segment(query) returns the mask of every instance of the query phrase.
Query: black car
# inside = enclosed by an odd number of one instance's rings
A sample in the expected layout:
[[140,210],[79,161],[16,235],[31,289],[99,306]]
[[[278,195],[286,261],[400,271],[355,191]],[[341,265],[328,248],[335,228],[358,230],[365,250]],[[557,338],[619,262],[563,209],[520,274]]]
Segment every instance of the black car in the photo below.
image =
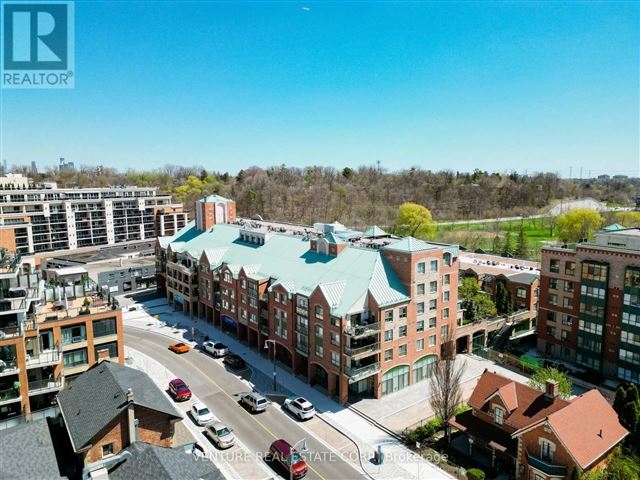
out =
[[239,356],[235,354],[231,354],[226,356],[223,361],[224,364],[232,369],[236,370],[245,369],[246,365],[245,361]]

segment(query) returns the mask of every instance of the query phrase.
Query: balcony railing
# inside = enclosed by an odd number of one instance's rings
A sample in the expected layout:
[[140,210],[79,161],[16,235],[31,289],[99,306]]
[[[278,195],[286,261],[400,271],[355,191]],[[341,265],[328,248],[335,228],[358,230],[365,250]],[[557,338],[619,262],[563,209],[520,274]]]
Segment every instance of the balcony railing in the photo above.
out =
[[306,307],[300,306],[296,306],[296,313],[303,316],[308,317],[308,308]]
[[526,453],[527,459],[528,464],[533,467],[549,475],[554,476],[562,477],[564,478],[567,474],[567,467],[562,465],[554,465],[547,462],[538,457],[531,454],[527,451]]
[[15,359],[6,359],[0,358],[0,376],[15,374],[19,372],[19,367],[18,369],[17,363]]
[[32,356],[27,357],[27,368],[35,368],[43,366],[49,364],[56,364],[60,362],[62,358],[60,351],[56,349],[42,352],[38,355]]
[[380,365],[378,361],[374,363],[366,366],[358,367],[345,367],[344,373],[349,377],[351,382],[354,382],[358,380],[366,377],[376,373],[380,370]]
[[263,334],[268,335],[269,333],[269,328],[268,324],[260,324],[260,330]]
[[296,326],[296,331],[299,333],[306,335],[308,335],[309,330],[307,324],[299,323],[297,323]]
[[10,388],[12,389],[0,390],[0,404],[8,403],[14,401],[19,400],[20,396],[19,389],[14,388]]
[[357,347],[350,347],[345,345],[344,349],[344,353],[349,356],[353,357],[362,356],[369,354],[378,353],[380,350],[380,343],[373,343],[373,344]]
[[296,346],[295,347],[297,351],[305,355],[307,355],[309,351],[309,347],[308,343],[304,342],[296,342]]
[[50,392],[54,391],[59,390],[63,387],[65,378],[61,377],[57,379],[47,379],[35,381],[31,381],[28,383],[29,389],[29,395],[33,395]]
[[379,333],[380,329],[380,325],[379,321],[374,323],[359,325],[353,325],[346,328],[346,334],[353,337],[357,337]]

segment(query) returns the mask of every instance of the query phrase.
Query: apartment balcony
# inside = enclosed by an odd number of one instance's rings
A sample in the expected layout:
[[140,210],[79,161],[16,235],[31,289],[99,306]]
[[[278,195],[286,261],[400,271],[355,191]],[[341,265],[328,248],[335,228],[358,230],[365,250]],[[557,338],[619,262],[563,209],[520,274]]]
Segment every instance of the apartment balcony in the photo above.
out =
[[269,328],[268,324],[264,323],[261,323],[259,327],[261,332],[265,335],[268,335],[269,333]]
[[377,334],[380,332],[380,325],[379,321],[374,323],[353,325],[347,327],[345,333],[353,338],[357,338],[370,335]]
[[377,373],[380,371],[380,363],[376,362],[365,366],[357,367],[345,367],[344,373],[349,379],[349,383],[354,383],[362,379]]
[[309,345],[307,342],[303,342],[297,341],[295,345],[295,350],[299,353],[305,356],[308,356],[309,349]]
[[346,346],[345,344],[344,351],[345,355],[349,356],[353,358],[360,358],[375,354],[380,352],[381,348],[379,343],[374,343],[369,345],[359,346]]
[[308,308],[306,307],[300,306],[296,306],[296,313],[299,315],[303,316],[308,317]]
[[540,458],[533,455],[527,451],[526,454],[528,464],[532,467],[543,472],[548,475],[556,477],[560,477],[565,478],[567,474],[567,467],[563,465],[555,465],[548,462]]
[[301,334],[308,335],[309,331],[308,325],[301,323],[297,323],[295,331]]
[[14,388],[10,388],[12,389],[0,390],[0,406],[22,401],[21,400],[19,389]]
[[64,385],[64,377],[60,377],[57,379],[48,379],[33,381],[28,382],[29,396],[37,395],[59,391]]
[[33,368],[37,368],[49,366],[53,366],[59,364],[62,359],[61,351],[57,350],[49,350],[41,352],[39,355],[27,356],[26,363],[28,369]]
[[15,359],[0,359],[0,377],[11,375],[15,375],[19,373],[19,369],[17,363]]

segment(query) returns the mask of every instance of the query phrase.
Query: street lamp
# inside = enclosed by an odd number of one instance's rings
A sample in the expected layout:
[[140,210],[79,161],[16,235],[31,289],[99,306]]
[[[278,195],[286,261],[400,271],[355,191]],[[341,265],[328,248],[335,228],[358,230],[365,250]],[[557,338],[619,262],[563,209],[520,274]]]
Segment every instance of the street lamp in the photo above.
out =
[[[289,480],[293,480],[293,455],[294,451],[303,453],[308,452],[308,448],[306,438],[302,438],[302,439],[295,443],[291,448],[289,458]],[[299,444],[301,448],[297,448]]]
[[276,344],[275,340],[267,339],[266,341],[265,339],[264,349],[268,350],[269,346],[268,345],[269,343],[273,343],[273,386],[274,394],[277,390],[276,371]]

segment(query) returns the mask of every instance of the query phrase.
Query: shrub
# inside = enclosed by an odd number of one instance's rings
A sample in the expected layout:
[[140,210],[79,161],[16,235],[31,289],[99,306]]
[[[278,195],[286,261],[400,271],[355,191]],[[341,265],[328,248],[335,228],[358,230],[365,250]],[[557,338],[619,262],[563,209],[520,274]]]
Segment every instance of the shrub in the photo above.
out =
[[481,470],[477,468],[472,468],[467,471],[467,476],[468,480],[484,480],[485,478],[485,473]]
[[431,439],[435,433],[443,428],[443,423],[439,418],[435,418],[422,425],[418,427],[406,435],[406,439],[410,444],[414,444],[416,442],[422,442]]

